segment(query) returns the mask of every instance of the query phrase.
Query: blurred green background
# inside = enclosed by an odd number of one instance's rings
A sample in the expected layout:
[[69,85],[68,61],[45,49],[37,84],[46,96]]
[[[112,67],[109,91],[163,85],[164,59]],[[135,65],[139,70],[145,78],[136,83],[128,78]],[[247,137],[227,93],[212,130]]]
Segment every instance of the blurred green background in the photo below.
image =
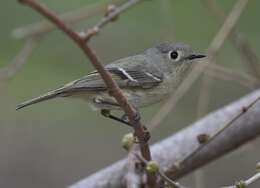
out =
[[[78,48],[65,36],[59,31],[55,31],[45,36],[19,72],[10,80],[0,85],[0,187],[15,188],[13,187],[25,188],[32,187],[43,188],[47,187],[51,188],[64,187],[69,185],[125,156],[126,152],[121,148],[120,143],[122,136],[132,130],[119,124],[106,119],[94,112],[82,101],[61,99],[45,102],[20,111],[15,111],[15,106],[19,103],[55,88],[69,81],[76,79],[93,70],[89,62]],[[102,30],[101,34],[91,40],[91,47],[96,51],[102,62],[107,63],[122,57],[132,55],[163,41],[182,41],[190,44],[197,51],[205,52],[209,44],[220,26],[201,1],[159,0],[147,0],[121,15],[119,20],[110,24]],[[256,163],[260,158],[260,153],[255,145],[260,144],[258,139],[239,150],[203,168],[204,180],[205,187],[217,187],[231,184],[236,180],[247,177],[254,173]],[[16,28],[43,19],[36,13],[27,7],[22,6],[16,1],[2,0],[0,8],[0,68],[7,66],[23,46],[24,41],[11,38],[11,32]],[[152,132],[152,143],[160,140],[188,125],[197,119],[197,107],[200,84],[200,79],[193,86],[167,118],[163,121],[161,126]],[[237,83],[229,81],[214,80],[212,84],[209,111],[216,109],[248,93],[249,89]],[[258,54],[260,46],[260,25],[258,24],[260,1],[250,0],[250,1],[236,28],[243,33]],[[250,73],[243,64],[239,54],[227,40],[217,59],[217,63],[236,71]],[[104,0],[70,0],[41,0],[57,12],[61,13],[69,11],[85,6],[94,6],[99,3],[108,2]],[[141,110],[144,122],[148,122],[158,110],[161,104]],[[83,21],[74,28],[78,29],[90,27],[102,17],[102,14]],[[232,0],[219,0],[218,4],[227,14],[236,1]],[[185,185],[195,187],[195,178],[194,173],[181,180]],[[250,187],[259,187],[259,184]]]

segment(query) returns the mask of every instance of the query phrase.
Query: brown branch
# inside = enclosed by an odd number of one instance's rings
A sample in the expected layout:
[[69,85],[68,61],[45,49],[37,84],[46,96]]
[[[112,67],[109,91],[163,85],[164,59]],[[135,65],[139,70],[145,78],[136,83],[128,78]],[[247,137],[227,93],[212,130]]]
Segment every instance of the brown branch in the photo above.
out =
[[[29,6],[44,16],[53,23],[61,30],[81,48],[84,53],[89,59],[93,65],[99,73],[107,86],[109,94],[114,97],[124,111],[128,117],[131,124],[134,130],[134,135],[139,139],[141,153],[144,158],[149,161],[151,160],[151,156],[149,147],[147,139],[147,132],[144,127],[141,123],[139,119],[137,119],[138,113],[132,106],[128,101],[117,84],[112,78],[110,74],[104,67],[92,50],[86,43],[84,39],[70,28],[59,18],[50,10],[44,5],[35,0],[20,0],[18,1]],[[155,184],[155,177],[148,174],[148,178],[147,183],[152,186]]]
[[[85,7],[66,13],[62,14],[58,16],[61,20],[67,24],[71,24],[70,25],[78,23],[81,21],[94,16],[98,14],[103,13],[106,7],[110,4],[116,4],[123,0],[111,0],[108,2],[100,3],[96,3],[93,5],[89,5]],[[54,25],[50,23],[45,20],[39,22],[28,25],[18,28],[17,28],[12,32],[12,36],[19,39],[27,38],[37,36],[42,36],[56,29],[55,25]]]
[[85,32],[80,32],[80,34],[85,41],[87,42],[90,38],[99,33],[100,29],[102,28],[110,22],[114,20],[116,18],[122,13],[132,7],[138,3],[143,2],[143,0],[130,0],[118,7],[114,7],[113,10],[112,10],[104,17],[94,26],[90,29],[89,29]]
[[[213,39],[209,46],[208,51],[209,56],[208,57],[208,62],[211,62],[215,57],[218,53],[224,42],[227,38],[236,24],[248,1],[249,0],[238,0],[234,7],[233,7],[225,21]],[[202,63],[200,67],[196,66],[183,82],[172,96],[170,96],[170,97],[165,105],[163,105],[159,111],[150,122],[152,128],[155,127],[159,126],[160,122],[168,115],[177,103],[179,100],[193,84],[199,77],[207,65]]]
[[[186,158],[193,151],[200,146],[198,140],[198,135],[212,135],[226,125],[226,122],[230,121],[230,118],[235,116],[240,113],[243,106],[246,106],[260,96],[260,90],[257,90],[246,96],[208,115],[184,129],[176,133],[154,145],[151,148],[153,159],[159,163],[161,168],[165,171],[172,169],[174,169],[165,174],[170,178],[174,180],[182,177],[200,167],[236,149],[242,145],[250,141],[260,135],[260,102],[257,103],[252,107],[238,119],[225,131],[208,145],[200,151],[184,166],[178,170],[178,166],[179,162]],[[71,186],[69,188],[82,188],[86,187],[91,188],[119,188],[123,187],[122,182],[126,169],[127,161],[128,160],[124,159],[103,169]]]

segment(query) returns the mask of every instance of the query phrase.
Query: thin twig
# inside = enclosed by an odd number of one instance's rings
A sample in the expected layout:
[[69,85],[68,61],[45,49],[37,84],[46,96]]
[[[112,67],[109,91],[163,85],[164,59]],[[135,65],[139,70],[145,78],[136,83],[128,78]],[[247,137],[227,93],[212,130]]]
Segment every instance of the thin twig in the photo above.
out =
[[[211,77],[207,77],[203,74],[202,73],[203,78],[202,80],[200,92],[198,102],[198,106],[197,110],[198,114],[199,117],[203,116],[207,111],[208,105],[209,107],[210,97],[210,87],[212,83],[213,79]],[[213,40],[212,44],[214,44],[217,46],[212,45],[212,46],[213,47],[208,49],[209,63],[214,64],[216,63],[215,59],[217,54],[220,49],[218,42],[219,42],[219,38],[215,38],[215,41]],[[236,18],[240,17],[240,16],[245,9],[249,1],[247,0],[238,0],[233,9],[237,15],[236,14],[234,18]],[[232,29],[230,29],[230,36],[232,32]],[[223,29],[229,29],[227,25],[227,27]]]
[[208,65],[206,69],[205,70],[205,74],[209,76],[215,77],[215,78],[224,80],[233,81],[238,83],[250,89],[253,89],[258,87],[259,86],[259,82],[258,79],[253,76],[247,74],[234,71],[232,69],[226,68],[222,66],[215,64],[208,63]]
[[[157,173],[161,176],[160,177],[172,187],[175,188],[187,188],[183,186],[179,183],[172,180],[164,174],[162,170],[159,168]],[[148,164],[148,161],[145,159],[140,155],[136,152],[134,152],[135,156],[142,162],[146,165]]]
[[171,187],[176,188],[188,188],[181,185],[181,184],[170,179],[166,174],[161,171],[163,170],[159,170],[158,173],[164,181],[168,183]]
[[113,21],[113,19],[117,17],[122,13],[132,7],[138,3],[143,2],[143,0],[130,0],[120,6],[116,8],[114,8],[114,10],[110,12],[104,17],[94,26],[90,29],[89,28],[86,32],[84,31],[83,31],[79,33],[82,37],[87,42],[90,38],[99,33],[100,29],[104,27],[107,24],[112,21]]
[[[166,104],[164,104],[158,112],[150,122],[151,126],[149,127],[157,127],[160,123],[171,111],[177,103],[179,100],[187,91],[199,77],[203,71],[206,67],[206,66],[207,65],[202,63],[200,67],[195,66],[193,70],[187,77],[176,91],[168,100]],[[248,0],[238,0],[237,2],[232,9],[229,15],[217,33],[209,46],[208,51],[209,54],[211,54],[208,58],[208,62],[211,62],[211,58],[214,58],[231,32],[238,20],[240,16],[243,11]]]
[[[108,2],[96,3],[93,5],[88,5],[85,7],[66,13],[59,15],[58,17],[67,24],[73,25],[78,23],[86,19],[94,16],[98,14],[103,13],[105,8],[110,4],[116,4],[123,0],[111,0]],[[35,36],[42,36],[56,29],[55,25],[54,25],[50,23],[45,20],[42,20],[42,21],[21,27],[14,30],[13,29],[12,35],[16,38],[21,39],[30,37]]]
[[30,38],[25,41],[24,45],[20,51],[15,57],[13,61],[4,68],[0,69],[0,81],[5,81],[8,79],[9,79],[17,73],[26,62],[28,58],[31,54],[36,45],[37,45],[38,39],[34,38]]
[[[44,5],[40,3],[36,0],[20,0],[18,1],[29,6],[39,13],[44,16],[53,23],[61,30],[71,39],[73,40],[89,59],[93,65],[99,73],[102,78],[107,86],[108,91],[111,96],[113,96],[124,111],[128,117],[131,124],[134,130],[134,135],[139,139],[141,153],[144,158],[149,161],[151,160],[151,155],[150,150],[147,139],[147,132],[142,124],[141,125],[140,119],[136,118],[138,113],[132,106],[128,101],[117,84],[112,78],[110,74],[104,67],[90,47],[86,43],[84,39],[69,27],[50,10]],[[149,186],[155,184],[156,177],[152,176],[148,174],[148,178],[147,183]]]
[[[231,33],[229,38],[232,43],[237,49],[240,53],[239,53],[243,58],[246,61],[243,61],[249,68],[253,75],[259,79],[260,79],[260,68],[259,63],[260,61],[257,55],[254,50],[250,45],[248,41],[245,37],[243,37],[242,33],[236,30],[236,28],[235,27]],[[219,8],[216,1],[214,0],[203,0],[204,3],[207,8],[212,15],[218,20],[216,21],[222,22],[225,18],[225,14],[222,9]]]
[[258,56],[252,47],[249,43],[247,39],[241,34],[233,34],[234,37],[230,38],[232,39],[233,43],[243,55],[245,61],[241,61],[249,68],[249,70],[252,74],[253,75],[258,78],[258,82],[260,82],[260,60]]
[[[246,187],[250,185],[259,180],[260,180],[260,172],[257,173],[248,179],[244,181],[243,182],[245,186]],[[221,187],[224,188],[237,188],[237,186],[233,185],[234,186]]]

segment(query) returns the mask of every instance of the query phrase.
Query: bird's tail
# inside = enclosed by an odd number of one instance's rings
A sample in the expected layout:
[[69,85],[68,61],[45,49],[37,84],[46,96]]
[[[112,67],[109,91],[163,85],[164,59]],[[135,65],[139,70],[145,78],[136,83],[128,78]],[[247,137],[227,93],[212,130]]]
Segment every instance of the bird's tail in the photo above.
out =
[[30,105],[44,101],[55,98],[61,94],[63,89],[64,88],[60,88],[55,90],[54,90],[40,96],[36,98],[34,98],[30,100],[24,102],[18,105],[17,104],[16,110],[18,110],[22,108],[26,107]]

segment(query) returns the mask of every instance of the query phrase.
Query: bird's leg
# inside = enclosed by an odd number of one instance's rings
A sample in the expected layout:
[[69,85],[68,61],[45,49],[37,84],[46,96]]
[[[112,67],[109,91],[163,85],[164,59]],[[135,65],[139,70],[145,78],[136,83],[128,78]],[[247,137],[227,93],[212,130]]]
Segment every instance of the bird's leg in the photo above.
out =
[[[136,110],[136,113],[134,117],[134,121],[137,121],[135,122],[140,121],[141,117],[139,111]],[[123,122],[128,122],[129,126],[130,125],[129,121],[130,122],[128,117],[127,114],[123,114],[121,118],[121,120],[125,121]]]
[[110,111],[110,110],[105,109],[101,109],[101,115],[103,115],[103,116],[114,120],[129,126],[130,126],[132,125],[128,122],[130,121],[125,120],[127,119],[123,117],[121,118],[120,118],[111,114]]
[[127,114],[123,114],[121,117],[122,120],[125,121],[129,122],[129,120]]
[[[111,119],[124,124],[132,127],[132,126],[129,121],[127,115],[125,114],[120,118],[111,114],[110,111],[110,110],[105,109],[101,109],[101,113],[103,116]],[[146,127],[144,125],[143,127],[145,134],[143,139],[142,140],[138,140],[138,139],[135,134],[135,142],[138,143],[142,142],[146,143],[150,138],[150,134]],[[137,121],[139,121],[141,118],[140,114],[137,110],[134,120]]]
[[[139,140],[136,136],[135,134],[135,143],[141,143],[139,142],[147,143],[150,138],[151,137],[149,132],[147,128],[144,126],[143,125],[144,132],[144,136],[142,140]],[[138,110],[136,110],[136,115],[135,113],[134,121],[140,121],[141,117],[141,116]],[[129,122],[128,116],[125,114],[121,117],[121,121],[122,120],[126,122]]]
[[138,110],[137,109],[134,117],[134,119],[136,122],[141,120],[141,116]]

